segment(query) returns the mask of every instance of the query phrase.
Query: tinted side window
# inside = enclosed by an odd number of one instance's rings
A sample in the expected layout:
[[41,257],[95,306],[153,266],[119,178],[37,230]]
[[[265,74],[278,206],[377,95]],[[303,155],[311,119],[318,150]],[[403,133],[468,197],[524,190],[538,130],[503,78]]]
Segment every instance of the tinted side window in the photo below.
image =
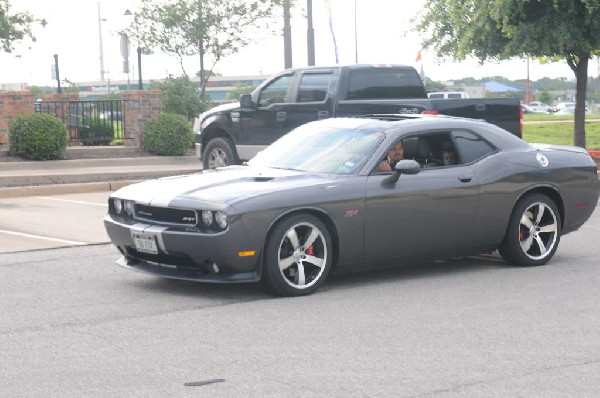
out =
[[262,107],[268,106],[275,103],[284,103],[287,95],[288,88],[292,79],[292,76],[281,76],[263,88],[259,96],[258,105]]
[[325,100],[327,91],[332,75],[331,73],[320,73],[318,74],[313,73],[309,74],[304,74],[301,78],[297,98],[297,102],[321,102]]
[[371,69],[359,69],[350,71],[349,76],[348,91],[346,99],[388,99],[411,98],[427,98],[420,76],[412,69],[382,68],[375,68]]
[[457,145],[460,152],[463,163],[470,163],[494,152],[495,148],[475,134],[465,131],[461,131],[453,133]]

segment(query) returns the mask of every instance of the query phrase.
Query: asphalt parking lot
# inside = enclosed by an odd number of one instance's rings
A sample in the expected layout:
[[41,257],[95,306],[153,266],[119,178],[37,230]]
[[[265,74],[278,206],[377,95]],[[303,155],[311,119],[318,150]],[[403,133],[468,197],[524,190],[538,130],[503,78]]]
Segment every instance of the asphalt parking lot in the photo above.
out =
[[21,197],[0,199],[0,211],[2,215],[0,219],[0,253],[36,250],[70,246],[104,243],[109,242],[102,221],[107,209],[107,199],[110,191],[92,192],[92,193]]

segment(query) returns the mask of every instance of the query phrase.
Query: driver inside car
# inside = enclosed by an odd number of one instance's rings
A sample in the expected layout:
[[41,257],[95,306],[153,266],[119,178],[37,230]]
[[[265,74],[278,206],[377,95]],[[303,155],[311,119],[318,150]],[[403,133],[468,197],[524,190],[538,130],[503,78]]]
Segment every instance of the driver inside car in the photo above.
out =
[[378,165],[377,170],[380,172],[391,172],[398,161],[402,160],[404,157],[404,150],[402,141],[399,141],[390,149],[385,159]]

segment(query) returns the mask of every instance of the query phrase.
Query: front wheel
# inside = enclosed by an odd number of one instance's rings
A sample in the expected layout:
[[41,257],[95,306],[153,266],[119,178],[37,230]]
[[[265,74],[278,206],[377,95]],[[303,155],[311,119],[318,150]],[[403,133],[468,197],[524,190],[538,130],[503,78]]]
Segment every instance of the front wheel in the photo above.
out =
[[208,143],[203,153],[202,159],[204,169],[229,166],[237,163],[237,161],[231,141],[225,138],[213,138]]
[[310,294],[317,290],[327,277],[331,269],[332,257],[332,247],[330,235],[324,224],[317,218],[308,214],[299,214],[284,219],[275,225],[268,238],[265,250],[263,277],[263,281],[275,294],[285,296],[301,296]]
[[528,266],[543,265],[551,259],[556,251],[560,241],[560,234],[561,224],[560,215],[554,202],[545,195],[536,194],[523,197],[515,207],[511,216],[506,234],[499,248],[500,255],[508,262],[517,265]]

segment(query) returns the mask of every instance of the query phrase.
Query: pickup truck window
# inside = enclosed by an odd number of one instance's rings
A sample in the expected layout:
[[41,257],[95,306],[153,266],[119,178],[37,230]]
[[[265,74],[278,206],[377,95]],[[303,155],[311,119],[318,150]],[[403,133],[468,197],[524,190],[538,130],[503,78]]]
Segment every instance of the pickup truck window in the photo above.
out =
[[302,75],[298,89],[297,102],[321,102],[325,100],[327,91],[332,77],[331,73],[313,73]]
[[374,69],[352,70],[349,75],[348,88],[346,99],[350,100],[361,99],[384,99],[427,98],[420,76],[412,69],[382,68],[376,68]]
[[268,85],[263,88],[259,95],[258,106],[261,107],[265,107],[275,103],[284,103],[286,99],[287,92],[291,81],[293,76],[287,75],[280,77],[276,79]]

